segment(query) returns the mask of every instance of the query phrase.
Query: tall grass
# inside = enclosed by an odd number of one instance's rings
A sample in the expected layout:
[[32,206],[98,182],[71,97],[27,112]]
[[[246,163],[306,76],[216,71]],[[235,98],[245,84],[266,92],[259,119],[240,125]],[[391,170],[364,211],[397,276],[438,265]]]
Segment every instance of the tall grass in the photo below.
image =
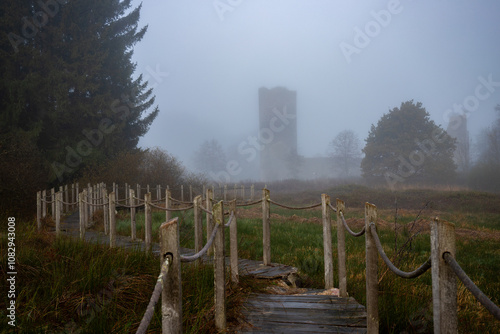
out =
[[[55,238],[53,234],[35,232],[34,224],[18,224],[16,261],[17,274],[16,321],[16,331],[26,333],[68,332],[91,333],[122,333],[135,332],[141,320],[152,293],[159,271],[160,263],[158,258],[135,250],[111,249],[107,246],[83,242],[65,237]],[[187,264],[182,266],[183,314],[184,333],[215,333],[215,326],[213,322],[213,306],[214,302],[213,273],[211,266],[196,266]],[[228,285],[228,305],[233,307],[229,317],[237,318],[238,306],[242,299],[240,296],[255,288],[253,281],[243,278],[239,287]],[[7,273],[2,264],[7,263],[6,234],[1,234],[1,279],[5,282]],[[5,298],[1,298],[1,332],[6,334],[11,327],[7,323]],[[161,332],[161,319],[158,310],[149,327],[150,332]]]

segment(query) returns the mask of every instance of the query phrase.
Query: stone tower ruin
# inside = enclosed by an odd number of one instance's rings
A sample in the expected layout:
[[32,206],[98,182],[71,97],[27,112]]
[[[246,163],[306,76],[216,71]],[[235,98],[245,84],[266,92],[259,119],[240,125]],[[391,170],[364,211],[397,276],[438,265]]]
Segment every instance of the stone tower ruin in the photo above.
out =
[[260,163],[261,178],[263,181],[280,180],[291,178],[295,176],[297,168],[296,160],[297,156],[297,128],[296,105],[296,91],[291,91],[284,87],[278,87],[271,89],[263,87],[259,89],[259,122],[260,126],[259,137],[259,142],[261,146]]

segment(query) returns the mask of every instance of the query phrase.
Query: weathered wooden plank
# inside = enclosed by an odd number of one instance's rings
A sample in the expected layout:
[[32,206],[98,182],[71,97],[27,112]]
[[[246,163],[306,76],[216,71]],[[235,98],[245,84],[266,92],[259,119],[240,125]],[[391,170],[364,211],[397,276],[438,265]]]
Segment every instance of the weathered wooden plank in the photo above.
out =
[[343,298],[327,295],[317,295],[318,290],[312,290],[305,294],[295,295],[254,294],[245,302],[243,313],[250,326],[239,331],[243,333],[352,333],[366,333],[366,311],[364,307],[356,302],[353,297]]

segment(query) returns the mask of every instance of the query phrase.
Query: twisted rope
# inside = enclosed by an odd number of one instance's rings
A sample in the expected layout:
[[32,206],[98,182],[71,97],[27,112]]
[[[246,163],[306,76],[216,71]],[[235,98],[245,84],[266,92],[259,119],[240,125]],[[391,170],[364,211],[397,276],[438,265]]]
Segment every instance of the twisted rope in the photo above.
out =
[[331,203],[328,203],[328,204],[332,211],[333,210],[335,212],[337,212],[337,209],[332,206]]
[[213,230],[211,235],[209,239],[203,248],[197,253],[191,256],[181,256],[181,262],[192,262],[198,259],[205,254],[213,242],[217,233],[219,227],[218,223]]
[[204,208],[201,204],[200,206],[201,210],[205,212],[210,215],[213,215],[213,212],[208,210],[209,209]]
[[444,252],[442,256],[446,263],[451,267],[454,272],[464,285],[484,307],[497,319],[500,320],[500,308],[491,301],[473,282],[463,270],[453,257],[450,252]]
[[132,208],[136,208],[144,206],[144,202],[143,204],[131,205],[119,204],[118,207],[122,207],[131,209]]
[[231,214],[230,219],[229,217],[228,223],[227,223],[223,226],[228,227],[229,227],[232,222],[232,221],[234,217],[234,211],[232,211]]
[[177,202],[183,204],[193,204],[193,202],[187,202],[175,199],[171,197],[169,197],[169,199],[175,202]]
[[382,246],[375,227],[375,225],[372,221],[369,226],[370,226],[370,230],[375,241],[376,246],[379,253],[386,264],[393,273],[400,277],[405,278],[415,278],[421,275],[427,271],[431,266],[431,256],[427,261],[414,271],[410,272],[406,272],[402,271],[396,267],[394,265],[389,259],[385,253]]
[[156,284],[149,303],[147,307],[144,315],[136,332],[136,334],[141,334],[145,333],[150,323],[153,316],[155,307],[158,301],[164,286],[165,282],[165,278],[168,272],[171,262],[171,257],[172,256],[168,255],[162,266],[161,271]]
[[309,209],[321,206],[322,204],[323,203],[314,204],[309,206],[301,207],[292,207],[281,204],[276,202],[272,200],[269,200],[270,202],[271,203],[278,206],[288,209],[294,210],[298,210]]
[[174,209],[172,208],[167,208],[158,206],[150,202],[151,203],[147,203],[152,207],[160,210],[167,211],[185,211],[193,208],[194,206],[192,205],[188,207]]
[[343,215],[343,213],[341,210],[340,214],[343,224],[345,228],[348,232],[350,234],[355,237],[357,237],[362,236],[365,232],[365,227],[359,232],[356,233],[351,230],[347,224]]
[[90,203],[83,199],[82,198],[82,202],[88,205],[94,206],[98,207],[96,206],[102,206],[105,204],[96,204]]
[[262,199],[260,199],[258,200],[253,202],[247,203],[241,203],[236,205],[237,207],[250,206],[261,203],[262,201]]

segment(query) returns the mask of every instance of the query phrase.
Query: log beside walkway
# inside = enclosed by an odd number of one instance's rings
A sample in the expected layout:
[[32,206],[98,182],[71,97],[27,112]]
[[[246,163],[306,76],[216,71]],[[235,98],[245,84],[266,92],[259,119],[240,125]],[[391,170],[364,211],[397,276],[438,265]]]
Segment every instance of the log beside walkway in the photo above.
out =
[[[290,295],[276,294],[251,294],[244,304],[242,312],[245,318],[238,328],[233,330],[238,333],[366,333],[366,312],[365,307],[357,303],[353,297],[345,298],[325,294],[325,290],[307,290],[303,293]],[[281,264],[271,263],[265,266],[263,261],[258,261],[243,259],[238,259],[239,274],[264,279],[281,279],[293,283],[297,273],[297,268]],[[61,232],[67,235],[79,238],[79,213],[77,212],[66,217],[61,223]],[[142,240],[133,240],[129,237],[116,235],[116,246],[126,248],[144,250],[145,244]],[[85,241],[105,244],[109,244],[109,237],[103,233],[91,230],[87,230],[85,234]],[[181,254],[185,256],[193,255],[195,251],[191,249],[181,248]],[[152,251],[155,255],[160,253],[159,243],[152,243]],[[212,256],[204,256],[204,262],[212,262]],[[229,265],[229,258],[225,258],[228,265]]]

